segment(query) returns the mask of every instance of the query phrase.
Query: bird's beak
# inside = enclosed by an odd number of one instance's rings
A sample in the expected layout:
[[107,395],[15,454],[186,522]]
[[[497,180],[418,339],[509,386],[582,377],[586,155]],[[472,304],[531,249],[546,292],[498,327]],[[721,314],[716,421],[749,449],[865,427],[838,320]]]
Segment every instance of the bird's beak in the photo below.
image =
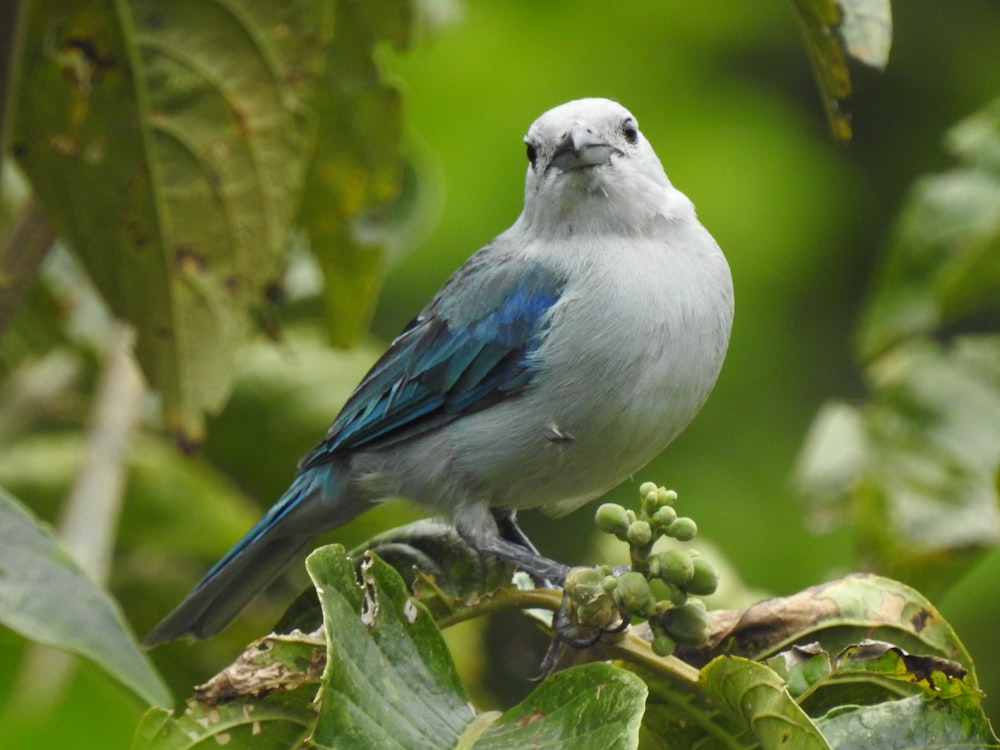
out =
[[608,164],[613,153],[619,152],[619,150],[595,136],[583,127],[573,127],[567,133],[556,149],[549,163],[550,167],[554,166],[564,172],[581,168]]

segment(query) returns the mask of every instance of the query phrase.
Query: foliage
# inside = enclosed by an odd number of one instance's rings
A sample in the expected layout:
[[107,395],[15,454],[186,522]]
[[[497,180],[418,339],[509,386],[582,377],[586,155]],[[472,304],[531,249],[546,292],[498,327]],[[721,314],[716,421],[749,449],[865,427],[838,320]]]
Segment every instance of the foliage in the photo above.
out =
[[[295,460],[323,430],[378,348],[337,353],[326,343],[355,343],[369,321],[390,253],[434,197],[434,166],[405,135],[393,67],[416,81],[434,55],[392,56],[409,43],[411,6],[403,1],[181,2],[87,0],[73,4],[13,2],[0,9],[0,277],[0,359],[6,377],[0,396],[0,481],[50,521],[98,439],[83,434],[89,398],[99,405],[109,311],[136,329],[139,361],[156,400],[125,430],[128,482],[110,596],[70,561],[44,525],[7,494],[0,505],[0,611],[5,664],[18,664],[30,638],[85,655],[134,694],[120,716],[166,702],[163,678],[180,694],[271,624],[275,606],[265,596],[230,633],[197,649],[172,645],[153,655],[162,677],[138,649],[115,599],[140,631],[167,607],[281,489]],[[489,668],[449,636],[461,624],[479,637],[495,612],[561,609],[555,593],[522,589],[439,526],[421,523],[372,538],[372,529],[400,522],[399,506],[380,509],[343,534],[379,555],[364,558],[362,589],[342,549],[323,547],[308,562],[322,610],[302,598],[277,631],[324,626],[336,638],[295,633],[256,640],[177,714],[155,707],[141,720],[134,747],[294,746],[307,739],[326,747],[349,726],[359,747],[378,736],[418,746],[507,747],[545,739],[557,746],[867,746],[874,731],[886,746],[995,745],[979,686],[1000,673],[987,652],[974,662],[942,614],[910,585],[939,598],[996,542],[998,434],[996,310],[1000,110],[994,103],[950,131],[946,141],[958,166],[916,183],[896,226],[857,337],[867,397],[824,406],[801,456],[798,477],[818,526],[856,528],[863,566],[893,577],[851,576],[753,605],[707,612],[708,640],[662,657],[645,625],[561,658],[583,662],[556,672],[526,696],[502,696],[502,712],[482,687]],[[506,3],[469,11],[490,29],[476,37],[473,23],[434,40],[438,51],[468,43],[460,66],[433,69],[413,91],[413,120],[436,117],[440,159],[469,171],[448,212],[476,235],[435,236],[437,266],[424,253],[388,280],[389,300],[406,309],[375,316],[384,334],[426,294],[426,285],[508,210],[496,186],[515,179],[513,151],[482,147],[544,102],[597,92],[644,103],[644,127],[672,123],[662,154],[673,179],[692,192],[733,263],[742,307],[726,377],[690,440],[712,443],[699,454],[677,445],[679,484],[690,496],[741,495],[710,508],[701,528],[738,531],[724,547],[744,577],[781,587],[830,567],[829,543],[792,530],[775,475],[785,469],[779,445],[802,426],[785,416],[808,399],[772,375],[800,372],[816,396],[844,389],[831,343],[853,300],[829,257],[850,246],[844,216],[870,244],[892,198],[870,202],[867,228],[849,181],[801,124],[811,106],[774,100],[773,91],[799,88],[785,30],[749,6],[723,14],[623,6],[615,23],[650,27],[613,53],[605,16],[555,41],[569,10],[559,2],[528,8]],[[947,91],[902,51],[903,63],[937,106],[904,122],[864,109],[884,96],[848,60],[885,68],[891,32],[887,3],[874,0],[794,0],[834,138],[850,138],[849,104],[866,116],[853,152],[834,159],[903,184],[927,164],[909,134],[937,132],[939,118],[997,91],[985,67],[972,76],[977,23],[954,35],[968,57],[920,51],[927,60],[955,59]],[[5,666],[0,683],[18,723],[33,681],[62,684],[53,670],[18,676]],[[81,711],[48,723],[101,737],[110,712]],[[947,44],[949,24],[976,12],[951,8],[923,43]],[[557,540],[579,554],[581,531],[567,518]],[[198,458],[181,458],[161,433],[165,426],[186,449],[206,442]],[[722,596],[750,596],[721,565]],[[826,350],[823,367],[806,367],[811,345]],[[867,139],[884,127],[881,163]],[[737,551],[742,541],[764,553],[750,562]],[[256,326],[282,341],[278,347],[253,338]],[[424,3],[424,23],[448,5]],[[509,634],[500,660],[517,661]],[[727,441],[697,436],[706,423]],[[85,669],[80,684],[103,684]],[[707,165],[701,179],[685,161]],[[350,677],[378,673],[381,684]]]
[[80,569],[50,533],[22,507],[5,494],[0,493],[0,603],[0,622],[23,636],[88,657],[152,704],[163,706],[171,704],[169,692],[148,659],[129,635],[127,626],[116,603]]
[[859,347],[870,396],[865,404],[828,403],[817,418],[803,452],[798,476],[813,505],[813,512],[827,524],[851,516],[860,533],[866,565],[911,582],[932,593],[944,589],[971,559],[1000,540],[1000,505],[998,501],[998,457],[1000,453],[1000,337],[990,332],[949,335],[949,325],[997,309],[1000,272],[1000,99],[950,130],[946,140],[961,164],[945,173],[924,178],[913,187],[898,221],[886,261],[862,320]]
[[[11,147],[48,219],[71,245],[111,311],[137,328],[137,356],[151,385],[162,396],[164,423],[187,445],[202,441],[204,413],[218,411],[232,387],[239,350],[250,337],[250,312],[266,309],[282,287],[281,274],[300,212],[304,235],[339,289],[351,285],[370,299],[380,251],[352,236],[351,224],[369,208],[389,203],[398,193],[400,174],[398,93],[381,83],[370,58],[374,44],[384,39],[406,43],[406,5],[385,3],[374,14],[367,3],[341,3],[337,23],[352,32],[333,36],[333,2],[162,3],[91,0],[67,8],[32,2],[23,11]],[[352,340],[368,318],[356,294],[351,305],[337,303],[335,327],[341,340]]]
[[[714,610],[710,644],[680,651],[683,659],[705,665],[698,671],[675,657],[656,654],[653,631],[646,623],[598,642],[593,649],[566,654],[574,665],[547,677],[523,702],[505,712],[476,710],[460,680],[435,622],[450,624],[502,608],[560,610],[560,592],[506,585],[487,591],[479,587],[483,579],[437,578],[417,570],[410,586],[372,551],[348,554],[337,544],[315,551],[307,561],[322,611],[322,631],[273,635],[252,643],[234,663],[200,688],[179,717],[153,708],[140,725],[134,749],[190,748],[224,741],[243,748],[252,734],[256,747],[297,747],[306,740],[322,748],[519,747],[541,744],[553,748],[704,747],[847,747],[870,744],[873,735],[890,742],[892,724],[906,725],[908,746],[921,746],[921,737],[948,737],[952,745],[1000,746],[983,714],[980,694],[966,649],[928,601],[902,584],[873,576],[857,576],[829,583],[789,599],[774,599],[742,611]],[[424,524],[381,537],[375,549],[392,549],[397,564],[412,574],[422,545],[452,546],[455,557],[476,556],[457,536],[441,534],[441,527]],[[864,637],[866,633],[893,637],[920,652]],[[873,720],[883,727],[883,734],[871,734]],[[482,565],[504,567],[484,558]]]

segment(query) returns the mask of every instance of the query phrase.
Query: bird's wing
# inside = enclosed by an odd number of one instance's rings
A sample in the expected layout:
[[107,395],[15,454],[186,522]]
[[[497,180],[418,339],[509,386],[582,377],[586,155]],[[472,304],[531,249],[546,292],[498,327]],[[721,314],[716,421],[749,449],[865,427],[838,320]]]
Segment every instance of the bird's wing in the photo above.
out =
[[509,255],[498,257],[486,248],[468,261],[397,338],[360,383],[328,431],[326,439],[301,461],[300,470],[325,462],[344,450],[384,447],[440,427],[468,413],[488,407],[524,389],[534,376],[533,356],[548,325],[547,313],[559,299],[564,282],[544,266]]

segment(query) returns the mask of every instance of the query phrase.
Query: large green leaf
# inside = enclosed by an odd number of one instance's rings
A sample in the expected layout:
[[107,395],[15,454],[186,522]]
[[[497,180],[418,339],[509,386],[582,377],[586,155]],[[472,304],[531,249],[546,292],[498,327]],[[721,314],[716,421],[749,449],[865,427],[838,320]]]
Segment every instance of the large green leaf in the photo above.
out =
[[16,115],[11,144],[51,220],[71,243],[114,313],[129,320],[138,332],[137,354],[150,383],[162,394],[167,424],[186,440],[201,440],[203,413],[218,408],[229,391],[238,349],[249,331],[248,310],[259,305],[278,278],[297,209],[313,130],[307,103],[324,62],[323,51],[332,30],[331,2],[243,0],[228,2],[201,0],[83,0],[75,3],[31,3],[26,21]]
[[324,608],[329,657],[321,698],[320,716],[313,739],[316,745],[344,750],[351,748],[489,748],[539,746],[580,750],[636,747],[646,687],[635,676],[607,665],[592,664],[574,668],[547,680],[520,704],[504,714],[475,714],[456,673],[443,639],[427,609],[413,598],[399,575],[378,557],[368,556],[358,569],[342,548],[333,545],[314,552],[306,562]]
[[170,694],[128,628],[115,602],[80,570],[48,530],[6,493],[0,491],[0,622],[27,638],[85,656],[153,705],[166,706],[172,703]]
[[316,550],[307,560],[307,567],[321,598],[328,642],[328,662],[320,698],[322,705],[314,739],[319,746],[339,749],[397,747],[412,750],[453,746],[476,717],[457,675],[444,642],[429,612],[411,598],[400,576],[378,558],[370,557],[361,567],[362,582],[359,586],[355,564],[337,545]]

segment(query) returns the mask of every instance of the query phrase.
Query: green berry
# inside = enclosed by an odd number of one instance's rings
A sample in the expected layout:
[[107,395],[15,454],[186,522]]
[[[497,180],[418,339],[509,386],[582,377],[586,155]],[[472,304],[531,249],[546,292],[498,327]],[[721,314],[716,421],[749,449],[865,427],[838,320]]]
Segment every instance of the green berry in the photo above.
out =
[[660,529],[668,529],[677,519],[677,514],[673,507],[667,506],[660,506],[653,514],[650,519],[652,525]]
[[612,503],[608,503],[600,505],[595,514],[595,523],[598,529],[606,533],[611,533],[624,540],[626,534],[630,523],[627,511],[622,506]]
[[620,607],[627,612],[642,614],[650,613],[655,607],[656,603],[650,592],[649,584],[645,577],[640,573],[634,571],[623,574],[618,580],[618,586],[613,595]]
[[695,564],[687,550],[671,549],[656,555],[659,571],[659,575],[665,582],[683,586],[691,580],[695,571]]
[[639,494],[640,500],[644,500],[648,495],[657,493],[658,489],[659,489],[655,483],[651,482],[643,482],[639,488]]
[[685,584],[685,588],[690,594],[701,595],[708,595],[714,593],[718,586],[719,577],[717,572],[707,559],[700,557],[693,558],[693,573],[689,581]]
[[662,487],[659,487],[657,493],[657,504],[661,507],[668,507],[674,505],[676,502],[678,497],[676,492],[672,490],[668,490]]
[[688,593],[684,588],[675,584],[669,583],[667,584],[668,594],[668,599],[672,605],[677,606],[685,604],[688,600]]
[[697,526],[694,520],[688,517],[680,517],[670,525],[666,531],[668,535],[680,541],[689,541],[695,538],[697,534]]
[[631,523],[628,527],[627,534],[627,538],[630,544],[637,547],[643,547],[650,544],[653,538],[651,528],[649,522],[638,520]]
[[707,612],[692,601],[683,605],[673,607],[665,612],[660,618],[659,624],[678,644],[689,645],[701,645],[707,642],[710,633]]
[[617,617],[614,602],[604,587],[605,572],[594,568],[578,567],[571,569],[567,575],[565,590],[568,597],[575,606],[577,621],[583,626],[603,627]]
[[676,644],[674,640],[670,636],[665,633],[659,633],[652,639],[651,647],[654,653],[659,656],[664,657],[671,655],[674,651]]

